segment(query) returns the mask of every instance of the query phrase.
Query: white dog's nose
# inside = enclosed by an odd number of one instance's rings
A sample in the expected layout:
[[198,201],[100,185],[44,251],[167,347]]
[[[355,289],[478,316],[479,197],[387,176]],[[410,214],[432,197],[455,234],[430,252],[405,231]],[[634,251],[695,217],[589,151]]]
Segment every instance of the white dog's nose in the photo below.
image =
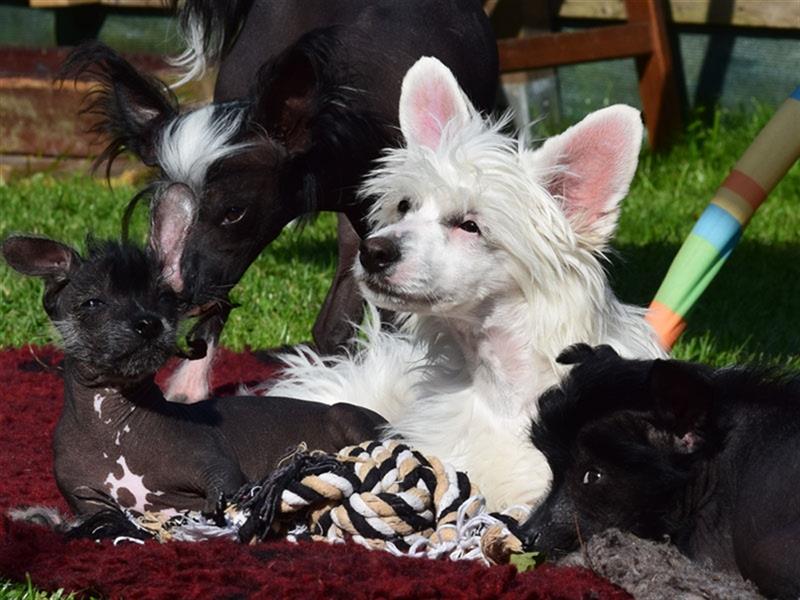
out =
[[360,245],[359,260],[364,269],[369,273],[374,274],[378,273],[384,270],[389,266],[399,260],[401,256],[400,248],[395,241],[387,237],[373,237],[362,241]]

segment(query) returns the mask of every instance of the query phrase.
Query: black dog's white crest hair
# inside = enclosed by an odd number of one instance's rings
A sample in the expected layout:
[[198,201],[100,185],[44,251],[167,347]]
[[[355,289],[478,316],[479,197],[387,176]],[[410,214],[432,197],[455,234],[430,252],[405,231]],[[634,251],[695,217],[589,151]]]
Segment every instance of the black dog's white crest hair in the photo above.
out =
[[[253,4],[253,0],[186,0],[178,13],[180,28],[187,48],[184,52],[170,60],[171,64],[182,71],[182,77],[171,87],[178,87],[192,80],[202,77],[209,65],[218,62],[225,55],[232,45],[245,19]],[[170,0],[169,3],[174,12],[178,7],[178,0]]]
[[81,113],[97,118],[88,131],[110,139],[109,143],[94,161],[93,169],[106,161],[108,174],[114,159],[125,150],[132,150],[147,164],[153,164],[155,159],[156,133],[160,127],[178,114],[177,101],[174,95],[165,84],[156,78],[139,72],[117,53],[104,44],[95,41],[84,44],[75,49],[66,60],[59,75],[61,80],[85,77],[98,82],[99,86],[87,95]]

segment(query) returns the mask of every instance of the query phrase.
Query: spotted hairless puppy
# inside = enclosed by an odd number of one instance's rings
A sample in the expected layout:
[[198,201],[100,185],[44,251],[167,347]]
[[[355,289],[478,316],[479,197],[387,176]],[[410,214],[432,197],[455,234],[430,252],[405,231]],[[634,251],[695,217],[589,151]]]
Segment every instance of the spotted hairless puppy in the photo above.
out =
[[213,510],[221,498],[234,494],[244,483],[267,476],[289,447],[305,441],[309,447],[330,451],[377,436],[384,421],[376,414],[344,403],[332,406],[283,398],[232,397],[185,405],[167,402],[154,380],[154,374],[175,350],[179,309],[175,295],[162,277],[161,258],[155,252],[113,242],[90,242],[86,258],[62,243],[39,237],[11,236],[2,244],[2,253],[9,265],[23,274],[40,277],[45,281],[44,308],[64,340],[65,403],[54,437],[55,474],[58,487],[75,513],[88,514],[102,509],[98,496],[110,496],[123,507],[140,511]]

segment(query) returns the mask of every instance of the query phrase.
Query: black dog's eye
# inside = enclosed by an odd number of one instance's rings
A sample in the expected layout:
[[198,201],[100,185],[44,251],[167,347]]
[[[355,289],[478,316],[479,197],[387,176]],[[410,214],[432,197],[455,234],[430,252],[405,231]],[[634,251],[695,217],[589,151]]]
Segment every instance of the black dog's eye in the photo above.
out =
[[583,485],[588,485],[595,484],[601,481],[603,477],[602,473],[594,469],[588,469],[584,474],[582,481]]
[[478,226],[475,222],[471,220],[467,220],[459,225],[458,227],[463,230],[469,233],[480,234],[480,230]]
[[410,210],[411,204],[409,200],[404,198],[398,203],[397,208],[399,214],[404,215]]
[[81,303],[81,308],[91,310],[96,309],[105,304],[102,300],[95,298],[91,298]]
[[240,221],[246,213],[247,207],[233,206],[228,208],[221,222],[221,226],[227,226],[232,225]]

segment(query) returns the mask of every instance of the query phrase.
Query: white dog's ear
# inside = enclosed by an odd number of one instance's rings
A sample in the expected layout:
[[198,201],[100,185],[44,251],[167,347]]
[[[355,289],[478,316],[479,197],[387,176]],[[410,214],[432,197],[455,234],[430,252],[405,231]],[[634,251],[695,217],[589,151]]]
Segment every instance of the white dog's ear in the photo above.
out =
[[436,150],[440,145],[443,131],[446,125],[455,119],[458,124],[465,124],[474,110],[449,69],[434,57],[421,57],[409,70],[403,79],[399,106],[399,120],[402,132],[409,145],[422,145]]
[[594,112],[558,136],[549,139],[535,152],[530,162],[544,180],[544,185],[552,195],[563,203],[563,209],[575,232],[593,247],[602,248],[615,232],[620,202],[627,193],[636,168],[643,135],[643,128],[639,111],[627,105],[615,105]]

